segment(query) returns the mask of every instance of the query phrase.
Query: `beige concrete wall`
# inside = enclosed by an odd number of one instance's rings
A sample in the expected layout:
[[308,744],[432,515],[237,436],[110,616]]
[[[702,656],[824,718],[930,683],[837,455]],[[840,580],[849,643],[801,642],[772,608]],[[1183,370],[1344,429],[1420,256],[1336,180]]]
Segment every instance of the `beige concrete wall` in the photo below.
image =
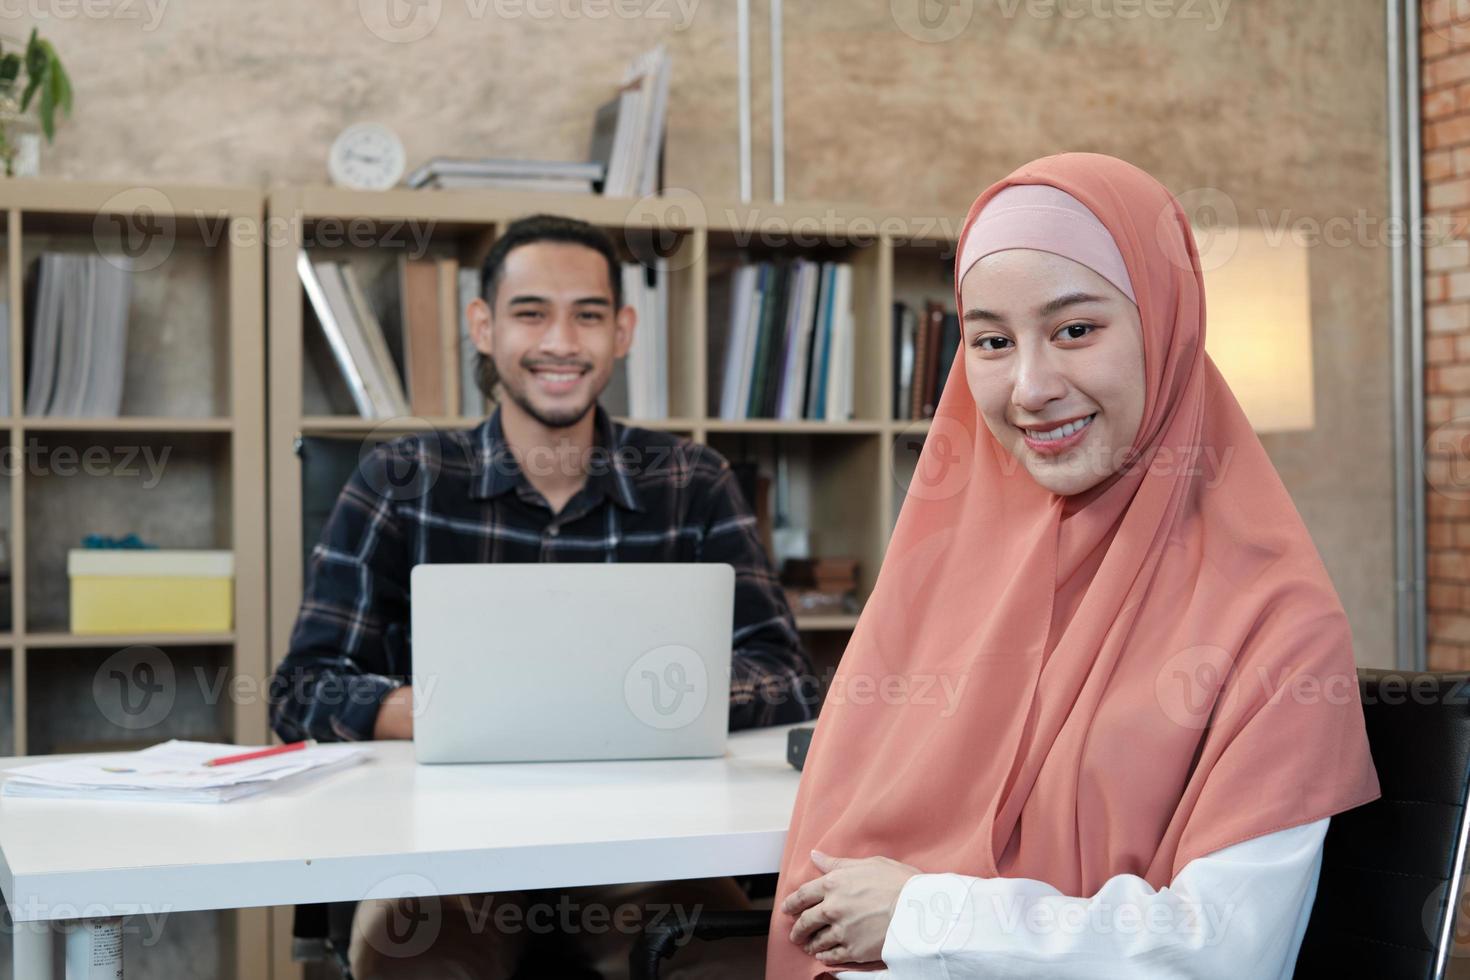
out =
[[[1393,589],[1389,431],[1388,255],[1381,229],[1387,206],[1382,3],[1356,0],[786,0],[788,197],[928,208],[957,217],[986,185],[1029,158],[1066,149],[1108,152],[1131,159],[1176,191],[1219,187],[1247,220],[1352,224],[1345,243],[1311,250],[1318,427],[1265,440],[1318,543],[1352,620],[1360,663],[1392,663]],[[69,62],[78,106],[45,160],[49,174],[108,179],[262,183],[323,181],[326,147],[343,125],[366,118],[387,122],[402,135],[412,161],[437,153],[581,158],[593,113],[632,56],[662,38],[676,59],[667,160],[671,185],[729,198],[737,191],[734,0],[422,0],[417,8],[397,0],[52,0],[0,1],[0,33],[21,38],[38,22]],[[766,85],[757,85],[757,197],[769,194]],[[767,65],[766,1],[753,0],[758,76]],[[428,18],[394,29],[381,15],[389,2]],[[912,15],[918,1],[954,18],[930,31]]]

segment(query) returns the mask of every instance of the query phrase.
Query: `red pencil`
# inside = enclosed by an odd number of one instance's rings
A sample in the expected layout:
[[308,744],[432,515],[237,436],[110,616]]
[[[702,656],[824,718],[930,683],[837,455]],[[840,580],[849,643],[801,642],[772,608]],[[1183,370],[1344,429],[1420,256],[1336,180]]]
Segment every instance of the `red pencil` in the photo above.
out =
[[262,758],[302,749],[316,744],[316,740],[310,739],[243,753],[218,757],[205,761],[204,766],[216,766]]

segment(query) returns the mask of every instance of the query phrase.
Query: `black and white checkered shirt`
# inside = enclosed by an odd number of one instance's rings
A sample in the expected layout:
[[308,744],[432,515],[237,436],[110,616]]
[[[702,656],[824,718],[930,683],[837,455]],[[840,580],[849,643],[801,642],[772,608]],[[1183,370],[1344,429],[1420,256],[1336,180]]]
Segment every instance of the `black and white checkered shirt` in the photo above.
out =
[[598,405],[595,410],[596,447],[583,461],[587,482],[557,515],[526,478],[504,441],[498,409],[475,429],[404,436],[376,447],[347,481],[310,559],[304,596],[287,653],[272,682],[272,727],[284,739],[353,740],[370,738],[381,699],[391,690],[410,681],[409,574],[414,564],[492,562],[723,562],[736,571],[730,710],[731,729],[809,720],[817,710],[811,663],[800,643],[794,620],[728,461],[710,447],[670,434],[616,424]]

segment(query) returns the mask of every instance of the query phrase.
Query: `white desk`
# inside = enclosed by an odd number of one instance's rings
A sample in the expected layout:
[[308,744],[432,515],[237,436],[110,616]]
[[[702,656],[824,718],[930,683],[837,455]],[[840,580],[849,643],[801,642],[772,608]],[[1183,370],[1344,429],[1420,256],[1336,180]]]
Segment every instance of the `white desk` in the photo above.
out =
[[[785,762],[784,726],[732,734],[725,758],[616,762],[417,766],[409,742],[373,743],[369,762],[300,786],[226,804],[157,804],[0,798],[0,884],[15,922],[15,976],[47,975],[52,952],[47,923],[134,914],[313,903],[401,895],[432,895],[776,872],[800,775]],[[0,758],[0,770],[31,760]]]

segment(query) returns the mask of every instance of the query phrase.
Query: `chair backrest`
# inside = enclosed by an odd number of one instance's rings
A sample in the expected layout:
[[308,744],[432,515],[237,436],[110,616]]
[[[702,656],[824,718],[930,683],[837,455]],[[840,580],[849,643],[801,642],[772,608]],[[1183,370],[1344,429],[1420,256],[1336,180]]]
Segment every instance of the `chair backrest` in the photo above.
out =
[[294,447],[301,462],[302,498],[302,568],[307,567],[312,549],[318,543],[327,520],[344,486],[358,463],[363,442],[362,437],[338,437],[315,436],[299,438]]
[[1467,792],[1470,788],[1470,674],[1359,669],[1358,676],[1369,743],[1383,794],[1378,800],[1330,818],[1317,894],[1294,974],[1295,978],[1392,977],[1401,980],[1440,980],[1453,953],[1454,927],[1467,846]]

